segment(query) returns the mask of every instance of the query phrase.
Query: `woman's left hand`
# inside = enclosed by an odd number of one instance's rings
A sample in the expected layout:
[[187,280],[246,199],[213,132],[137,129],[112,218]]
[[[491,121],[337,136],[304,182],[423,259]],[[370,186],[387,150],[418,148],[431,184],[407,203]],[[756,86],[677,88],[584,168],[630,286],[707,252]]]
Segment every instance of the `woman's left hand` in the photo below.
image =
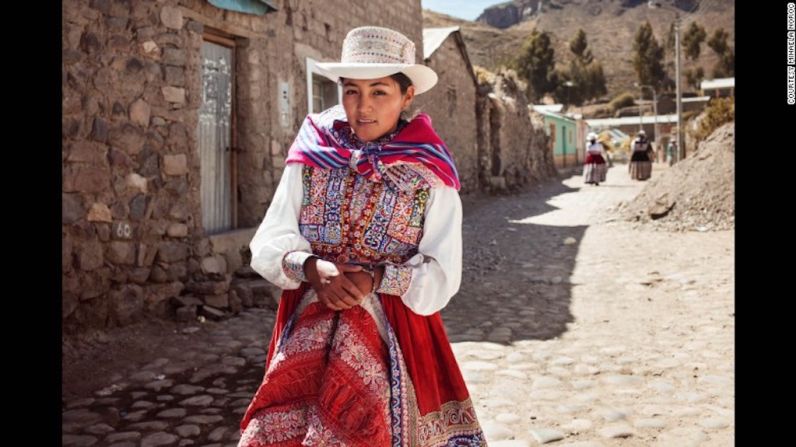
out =
[[366,294],[375,293],[380,286],[385,272],[385,268],[382,264],[375,267],[372,275],[364,271],[360,272],[347,272],[346,277],[353,282],[354,282],[357,287]]
[[356,287],[366,295],[370,293],[373,289],[373,279],[369,273],[362,271],[357,272],[346,272],[345,276],[356,285]]

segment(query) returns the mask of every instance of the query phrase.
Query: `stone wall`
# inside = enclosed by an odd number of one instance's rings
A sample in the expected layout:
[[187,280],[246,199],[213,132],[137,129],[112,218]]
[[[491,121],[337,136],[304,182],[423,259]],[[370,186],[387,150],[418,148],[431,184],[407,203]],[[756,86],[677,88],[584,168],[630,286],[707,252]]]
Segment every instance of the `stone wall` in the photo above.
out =
[[513,74],[503,73],[491,77],[480,85],[476,112],[479,117],[478,142],[481,161],[481,173],[486,189],[493,191],[513,190],[556,174],[552,156],[552,147],[541,123],[533,121],[528,110],[528,103]]
[[[63,197],[63,315],[65,332],[127,324],[148,314],[189,319],[199,310],[212,317],[239,310],[244,305],[268,305],[269,288],[261,284],[243,288],[244,278],[254,278],[246,267],[250,229],[261,221],[281,174],[287,150],[307,110],[305,57],[321,60],[338,59],[343,38],[350,28],[363,25],[383,25],[403,32],[422,48],[421,2],[408,0],[377,2],[330,0],[324,1],[276,1],[279,11],[260,16],[221,10],[202,0],[67,0],[62,3],[63,19]],[[201,101],[201,44],[208,33],[231,39],[235,45],[235,103],[238,230],[211,236],[202,228],[199,187],[200,162],[197,149],[197,114]],[[287,121],[278,114],[279,85],[289,85]]]
[[472,69],[463,56],[454,32],[445,41],[431,56],[427,63],[439,76],[439,82],[433,89],[415,98],[415,109],[427,113],[432,117],[434,128],[445,142],[452,153],[459,173],[462,186],[461,193],[468,193],[479,189],[478,175],[477,140],[476,132],[477,122],[475,107],[476,84]]
[[[248,245],[269,204],[283,168],[287,151],[307,111],[307,57],[320,61],[338,60],[343,39],[351,28],[364,25],[386,26],[400,31],[416,42],[418,63],[422,55],[422,18],[419,0],[379,1],[277,1],[278,11],[259,16],[221,10],[202,0],[66,0],[63,4],[63,137],[62,251],[64,332],[68,333],[124,325],[150,315],[189,321],[200,313],[209,318],[220,318],[248,306],[274,306],[279,292],[250,269]],[[464,193],[481,189],[496,190],[519,187],[550,174],[553,163],[547,158],[545,135],[530,123],[524,97],[510,78],[501,77],[491,86],[475,86],[455,40],[450,37],[428,63],[441,75],[437,88],[419,97],[416,106],[431,114],[435,127],[451,148],[460,171]],[[236,175],[236,226],[221,234],[211,234],[203,229],[200,190],[200,160],[198,148],[198,112],[202,102],[201,47],[206,38],[234,44],[233,162]],[[280,108],[281,87],[286,86],[287,108]]]

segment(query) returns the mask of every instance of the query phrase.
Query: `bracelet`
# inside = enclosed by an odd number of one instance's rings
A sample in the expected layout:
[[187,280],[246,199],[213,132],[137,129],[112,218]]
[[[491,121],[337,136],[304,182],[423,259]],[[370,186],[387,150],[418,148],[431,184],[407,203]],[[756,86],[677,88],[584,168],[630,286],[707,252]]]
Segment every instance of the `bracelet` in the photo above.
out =
[[372,282],[372,289],[369,293],[375,293],[376,289],[377,289],[375,280],[376,276],[375,269],[381,265],[376,263],[354,262],[350,263],[354,265],[358,265],[362,267],[362,272],[365,272],[371,276]]

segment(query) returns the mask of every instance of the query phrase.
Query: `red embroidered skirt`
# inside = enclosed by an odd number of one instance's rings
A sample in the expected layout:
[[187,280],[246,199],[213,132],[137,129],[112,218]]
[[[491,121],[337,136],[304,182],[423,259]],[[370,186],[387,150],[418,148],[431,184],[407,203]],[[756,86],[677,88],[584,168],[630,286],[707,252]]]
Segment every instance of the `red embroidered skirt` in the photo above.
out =
[[373,294],[362,305],[343,311],[332,311],[319,302],[304,282],[299,289],[283,291],[267,358],[265,376],[241,422],[242,435],[238,447],[322,445],[327,446],[482,446],[486,444],[466,387],[452,351],[439,313],[428,316],[419,316],[407,308],[398,296]]

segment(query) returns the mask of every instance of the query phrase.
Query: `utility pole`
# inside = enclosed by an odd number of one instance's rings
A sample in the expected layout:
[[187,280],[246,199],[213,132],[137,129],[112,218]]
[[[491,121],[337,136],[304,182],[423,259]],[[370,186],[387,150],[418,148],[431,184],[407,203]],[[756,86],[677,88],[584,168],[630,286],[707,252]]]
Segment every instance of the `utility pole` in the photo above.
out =
[[[657,109],[657,94],[654,88],[651,88],[653,95],[653,102],[654,124],[654,131],[656,146],[660,147],[661,138],[659,133],[659,129],[657,121],[658,112]],[[656,151],[656,158],[657,156],[657,149]]]
[[641,103],[643,99],[643,94],[640,88],[639,90],[639,103],[638,107],[639,115],[639,131],[643,130],[643,120],[642,115],[643,109]]
[[679,16],[676,12],[674,26],[675,31],[676,75],[676,102],[677,124],[677,146],[678,148],[677,161],[680,161],[685,158],[685,146],[683,140],[682,101],[681,72],[680,43],[680,20]]
[[[677,134],[676,139],[678,148],[678,152],[675,157],[677,162],[685,158],[685,146],[683,140],[682,103],[681,68],[680,51],[680,20],[679,13],[675,10],[674,28],[675,34],[675,46],[676,94]],[[648,8],[653,9],[662,8],[660,1],[648,0]],[[664,9],[672,10],[668,7]]]

